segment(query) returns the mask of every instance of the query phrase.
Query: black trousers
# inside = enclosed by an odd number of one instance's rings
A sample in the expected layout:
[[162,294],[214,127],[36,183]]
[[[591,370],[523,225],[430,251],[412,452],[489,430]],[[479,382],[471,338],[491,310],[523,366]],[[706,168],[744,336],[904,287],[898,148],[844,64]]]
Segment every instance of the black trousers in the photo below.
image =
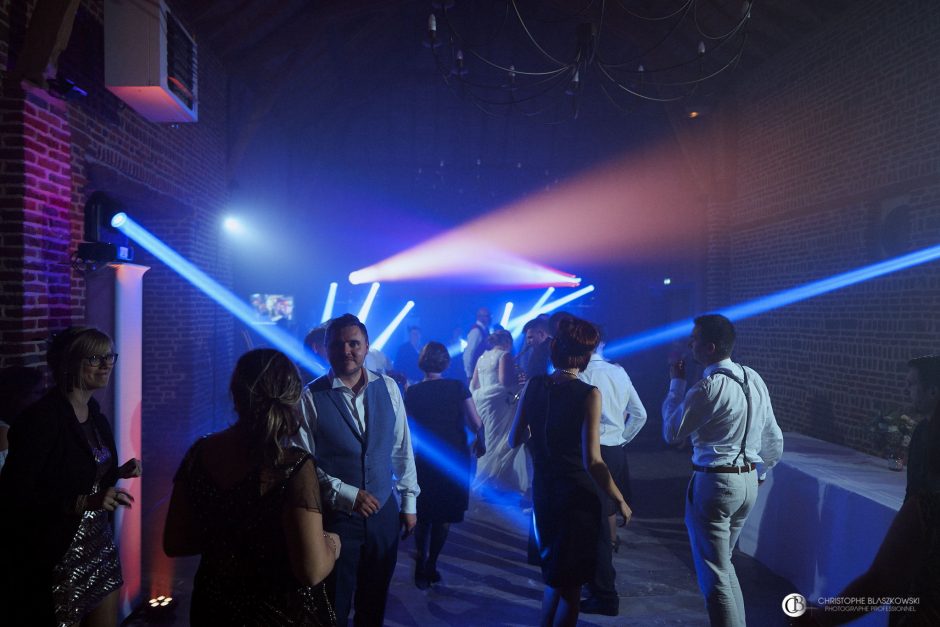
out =
[[389,585],[396,565],[400,523],[398,506],[394,495],[390,495],[379,511],[366,519],[358,514],[331,513],[325,519],[325,529],[339,534],[342,544],[340,556],[326,583],[336,613],[338,626],[346,627],[351,609],[355,607],[353,624],[357,626],[381,627],[383,623]]
[[[612,540],[609,529],[608,516],[618,511],[614,502],[604,493],[598,490],[602,502],[600,526],[601,532],[598,537],[597,550],[597,568],[594,579],[587,585],[590,595],[606,601],[615,601],[619,598],[615,585],[616,572],[612,563]],[[601,451],[602,457],[607,465],[612,477],[626,500],[630,502],[629,471],[627,461],[626,450],[624,446],[602,446]]]

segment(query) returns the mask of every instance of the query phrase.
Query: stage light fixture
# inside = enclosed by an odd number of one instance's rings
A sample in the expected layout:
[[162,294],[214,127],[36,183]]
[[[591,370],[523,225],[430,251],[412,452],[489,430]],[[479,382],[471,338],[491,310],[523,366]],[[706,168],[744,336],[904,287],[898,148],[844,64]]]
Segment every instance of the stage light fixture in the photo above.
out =
[[364,325],[369,314],[378,290],[381,284],[377,282],[373,282],[370,287],[369,291],[365,300],[357,315],[358,318]]
[[321,319],[321,323],[325,323],[332,317],[338,285],[338,282],[331,282],[329,286],[327,297]]
[[266,340],[275,348],[282,351],[299,365],[318,375],[325,373],[327,369],[320,360],[304,348],[301,342],[276,325],[257,325],[256,312],[248,303],[237,297],[158,238],[127,216],[119,228],[126,235],[222,307],[256,332]]
[[134,251],[130,246],[127,237],[117,228],[120,223],[120,216],[126,215],[118,201],[103,191],[96,191],[89,196],[84,208],[84,237],[85,243],[79,244],[75,257],[80,261],[96,263],[123,262],[134,260]]
[[414,301],[409,300],[392,321],[375,339],[370,345],[371,348],[381,351],[385,346],[390,338],[406,316],[415,305]]

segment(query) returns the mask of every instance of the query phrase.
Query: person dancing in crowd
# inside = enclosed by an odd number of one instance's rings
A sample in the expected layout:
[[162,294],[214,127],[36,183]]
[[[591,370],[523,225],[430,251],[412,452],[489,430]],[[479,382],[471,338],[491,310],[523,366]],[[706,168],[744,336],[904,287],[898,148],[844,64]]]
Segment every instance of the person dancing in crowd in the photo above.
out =
[[405,404],[412,428],[418,431],[422,440],[434,449],[435,455],[447,457],[449,469],[442,469],[440,463],[418,449],[415,453],[416,470],[421,480],[421,492],[417,501],[417,525],[415,531],[417,554],[414,580],[417,587],[424,590],[441,579],[436,564],[452,523],[462,522],[469,503],[469,486],[471,471],[471,449],[467,446],[465,426],[475,434],[472,451],[478,458],[485,452],[483,426],[467,388],[462,382],[443,378],[441,373],[448,369],[450,358],[447,348],[439,342],[430,342],[420,350],[418,365],[425,374],[424,380],[409,387],[405,395]]
[[597,488],[616,503],[618,511],[626,523],[632,514],[601,456],[600,441],[601,396],[597,388],[579,379],[599,341],[599,335],[592,323],[572,317],[562,321],[551,345],[551,358],[556,371],[551,375],[534,377],[527,383],[509,435],[509,446],[516,447],[528,440],[535,470],[534,491],[534,507],[539,540],[542,573],[546,588],[543,596],[540,626],[573,626],[578,622],[580,587],[593,579],[597,566],[597,544],[606,527]]
[[324,582],[341,550],[338,535],[324,532],[321,502],[315,463],[307,451],[287,444],[299,427],[298,403],[303,388],[298,370],[286,356],[274,349],[256,349],[244,354],[238,361],[229,386],[238,418],[233,427],[198,440],[186,454],[175,477],[164,533],[164,551],[171,557],[201,554],[201,561],[194,580],[190,620],[192,625],[336,625]]
[[6,565],[0,583],[0,606],[9,625],[61,625],[112,626],[117,625],[118,597],[123,578],[110,524],[111,514],[119,507],[131,507],[134,498],[124,489],[115,487],[117,481],[141,476],[141,462],[135,458],[118,467],[115,440],[107,419],[103,416],[92,392],[106,387],[117,357],[110,336],[92,327],[70,327],[53,338],[46,358],[56,385],[21,416],[9,430],[10,452],[0,480],[0,499],[7,513],[0,520],[0,541]]
[[940,491],[940,473],[931,473],[927,464],[930,457],[927,434],[932,422],[936,422],[936,414],[940,409],[940,355],[927,355],[913,359],[908,362],[905,390],[911,404],[911,410],[915,413],[926,417],[915,428],[911,436],[908,451],[907,485],[905,495],[905,501],[914,493],[920,491]]
[[0,370],[0,416],[0,473],[8,453],[8,431],[10,426],[19,416],[25,408],[38,400],[43,395],[42,374],[39,369],[19,366],[15,366]]
[[756,499],[759,480],[758,463],[769,469],[779,461],[783,450],[783,437],[774,415],[766,385],[753,369],[734,363],[731,358],[736,336],[733,324],[723,315],[711,314],[695,318],[689,344],[695,361],[705,366],[703,378],[686,392],[685,365],[681,360],[670,365],[670,389],[662,407],[664,440],[673,444],[691,436],[693,473],[687,492],[685,519],[699,585],[712,626],[745,627],[745,607],[742,593],[731,558],[737,540]]
[[[869,569],[851,582],[836,597],[841,599],[917,599],[904,608],[894,607],[890,622],[893,627],[934,627],[940,624],[940,406],[937,406],[923,433],[924,471],[926,482],[916,486],[909,494],[892,523]],[[860,605],[849,612],[843,604],[828,611],[825,607],[814,607],[793,622],[798,625],[838,625],[851,621],[882,606],[876,602],[869,605]]]
[[470,387],[475,405],[483,422],[486,440],[486,453],[478,460],[476,476],[473,485],[474,490],[483,494],[484,498],[493,495],[493,491],[517,493],[520,497],[526,492],[529,483],[525,455],[522,449],[512,449],[507,444],[507,438],[517,403],[514,390],[517,385],[517,378],[511,352],[513,341],[509,332],[500,329],[486,337],[490,347],[480,358],[474,371]]

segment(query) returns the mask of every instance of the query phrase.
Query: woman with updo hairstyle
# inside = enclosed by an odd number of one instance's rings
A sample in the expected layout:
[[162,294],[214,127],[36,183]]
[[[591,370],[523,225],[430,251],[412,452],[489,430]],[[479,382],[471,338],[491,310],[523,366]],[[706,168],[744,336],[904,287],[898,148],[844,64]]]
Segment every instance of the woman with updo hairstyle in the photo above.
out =
[[506,496],[513,498],[521,498],[530,486],[525,454],[522,449],[513,450],[507,444],[507,438],[517,404],[518,379],[512,354],[513,342],[511,334],[503,329],[498,329],[487,337],[489,349],[482,354],[477,362],[470,385],[474,402],[484,425],[486,453],[478,460],[473,489],[485,500],[500,500]]
[[[422,449],[415,449],[415,467],[421,482],[421,490],[417,500],[417,524],[415,531],[417,554],[414,580],[417,587],[423,590],[442,579],[437,569],[437,560],[446,540],[451,523],[462,522],[469,503],[469,484],[472,464],[471,451],[479,458],[484,452],[482,425],[469,391],[463,382],[441,377],[450,364],[449,350],[440,342],[430,342],[421,349],[418,359],[418,366],[425,374],[425,378],[407,389],[404,399],[411,429],[419,434],[423,440],[432,444],[436,453],[448,458],[450,471],[443,471],[439,462],[429,458]],[[475,434],[473,446],[468,446],[466,428]]]
[[581,586],[593,579],[596,569],[599,534],[608,534],[606,517],[602,516],[598,488],[616,502],[625,521],[629,521],[632,514],[601,456],[599,434],[600,430],[601,396],[597,388],[579,379],[599,341],[598,330],[589,322],[572,317],[559,321],[558,332],[551,343],[551,356],[555,369],[553,374],[534,377],[526,384],[509,438],[509,446],[516,447],[527,441],[534,468],[533,499],[543,579],[545,586],[540,625],[573,626],[577,623]]
[[10,450],[0,481],[0,501],[4,506],[0,535],[4,565],[0,586],[0,603],[3,619],[13,625],[63,625],[116,626],[119,590],[123,583],[119,560],[112,533],[111,516],[118,507],[131,507],[134,498],[124,489],[114,486],[118,480],[141,476],[140,460],[132,459],[118,467],[115,441],[109,424],[92,393],[107,386],[117,358],[110,336],[93,327],[71,327],[53,337],[46,357],[56,385],[26,410],[8,431]]
[[292,361],[274,349],[257,349],[240,356],[229,384],[237,419],[229,429],[200,438],[186,454],[175,477],[164,533],[164,551],[171,557],[201,554],[201,561],[194,580],[190,617],[191,625],[336,625],[323,580],[332,570],[340,549],[339,536],[323,531],[321,500],[315,464],[309,453],[286,442],[300,428],[297,407],[303,389],[299,373]]

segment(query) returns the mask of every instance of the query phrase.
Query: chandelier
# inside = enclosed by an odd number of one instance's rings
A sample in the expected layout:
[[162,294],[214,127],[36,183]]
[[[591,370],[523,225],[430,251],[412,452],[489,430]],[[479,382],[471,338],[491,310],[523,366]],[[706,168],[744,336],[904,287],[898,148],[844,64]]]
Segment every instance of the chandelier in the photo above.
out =
[[641,103],[697,101],[710,94],[716,79],[736,67],[745,47],[752,2],[746,0],[676,0],[670,1],[608,0],[472,0],[457,6],[453,0],[432,3],[425,44],[433,54],[438,71],[449,88],[489,115],[548,116],[550,123],[578,117],[583,105],[596,99],[606,100],[623,113],[634,112]]

